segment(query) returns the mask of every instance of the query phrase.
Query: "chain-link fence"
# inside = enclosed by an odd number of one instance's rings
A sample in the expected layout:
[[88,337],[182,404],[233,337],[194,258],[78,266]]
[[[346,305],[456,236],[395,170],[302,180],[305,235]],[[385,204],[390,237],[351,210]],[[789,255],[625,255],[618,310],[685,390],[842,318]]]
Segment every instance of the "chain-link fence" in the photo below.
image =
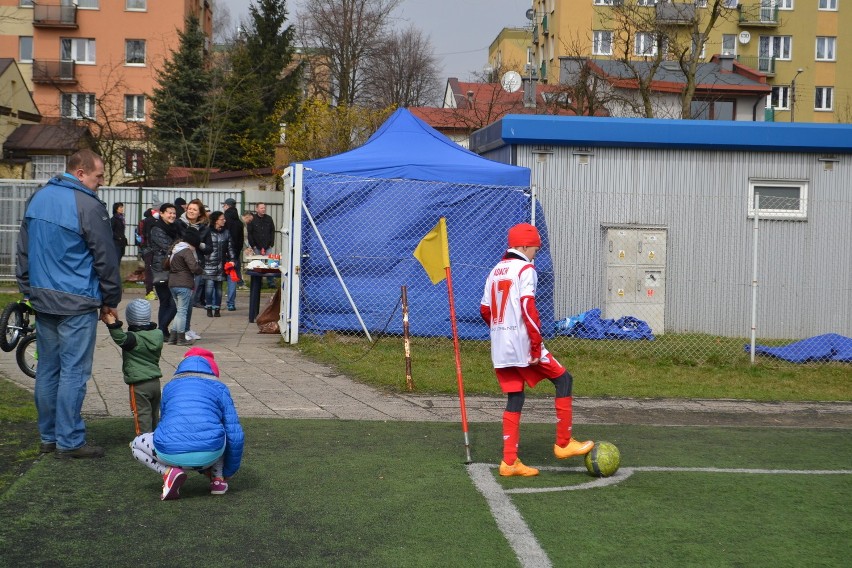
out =
[[[754,344],[757,357],[766,363],[852,361],[852,199],[828,201],[794,187],[758,188],[751,195],[696,194],[664,191],[639,195],[628,190],[594,193],[555,188],[539,188],[538,226],[547,226],[546,251],[536,261],[541,285],[537,298],[549,344],[563,351],[603,351],[617,357],[636,355],[689,364],[724,364],[749,362]],[[400,286],[407,285],[411,334],[420,337],[450,337],[446,285],[432,286],[411,252],[442,214],[447,217],[453,281],[460,337],[487,340],[487,330],[478,313],[485,277],[505,249],[505,229],[515,223],[530,220],[530,198],[523,188],[490,188],[398,180],[371,180],[329,176],[306,182],[304,228],[301,270],[301,332],[360,336],[401,333]],[[311,191],[311,183],[333,188],[320,196]],[[499,209],[503,200],[511,200],[510,215]],[[754,200],[762,193],[755,217]]]
[[[126,235],[129,244],[125,252],[125,259],[133,259],[139,254],[135,238],[136,227],[146,209],[157,203],[166,202],[174,203],[175,198],[183,197],[187,202],[198,197],[211,211],[221,209],[221,203],[227,198],[235,198],[238,211],[253,211],[256,204],[262,201],[267,204],[267,214],[273,218],[278,230],[284,217],[282,193],[257,190],[252,191],[203,188],[151,188],[129,187],[100,187],[97,196],[106,203],[108,211],[111,215],[113,204],[120,202],[125,204]],[[14,281],[15,267],[15,247],[27,200],[45,181],[0,180],[0,281]],[[276,232],[276,247],[280,248],[280,234]]]

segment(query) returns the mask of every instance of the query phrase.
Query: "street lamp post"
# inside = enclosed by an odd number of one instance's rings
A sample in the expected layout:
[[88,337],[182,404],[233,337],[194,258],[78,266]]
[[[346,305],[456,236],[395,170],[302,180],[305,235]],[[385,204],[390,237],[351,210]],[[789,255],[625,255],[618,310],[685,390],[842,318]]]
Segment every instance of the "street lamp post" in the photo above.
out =
[[796,80],[799,75],[805,70],[799,67],[791,82],[791,116],[790,121],[794,122],[795,111],[796,93]]

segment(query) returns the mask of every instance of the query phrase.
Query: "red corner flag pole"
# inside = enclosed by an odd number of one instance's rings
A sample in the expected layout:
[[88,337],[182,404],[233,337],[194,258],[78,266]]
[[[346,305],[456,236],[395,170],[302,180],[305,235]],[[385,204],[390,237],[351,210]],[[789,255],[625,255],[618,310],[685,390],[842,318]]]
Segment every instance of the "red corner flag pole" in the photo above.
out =
[[471,457],[466,410],[464,395],[459,343],[458,336],[452,284],[446,219],[441,217],[435,227],[425,235],[412,254],[422,265],[433,285],[436,285],[446,277],[455,356],[456,370],[458,385],[462,424],[464,434],[467,463],[472,463]]
[[446,274],[448,293],[450,316],[452,330],[456,369],[461,413],[462,426],[464,435],[467,464],[472,463],[469,438],[462,372],[461,365],[460,350],[457,327],[451,273],[451,269],[449,266],[445,268]]

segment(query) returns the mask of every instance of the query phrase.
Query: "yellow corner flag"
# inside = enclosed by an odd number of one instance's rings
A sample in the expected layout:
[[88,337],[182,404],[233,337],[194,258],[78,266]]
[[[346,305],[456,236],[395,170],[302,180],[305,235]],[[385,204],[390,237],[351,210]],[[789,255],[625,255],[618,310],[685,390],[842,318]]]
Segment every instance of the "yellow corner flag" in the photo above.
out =
[[445,217],[441,217],[439,221],[433,229],[423,237],[414,251],[413,255],[422,265],[433,284],[437,284],[446,278],[445,268],[450,267],[446,221]]

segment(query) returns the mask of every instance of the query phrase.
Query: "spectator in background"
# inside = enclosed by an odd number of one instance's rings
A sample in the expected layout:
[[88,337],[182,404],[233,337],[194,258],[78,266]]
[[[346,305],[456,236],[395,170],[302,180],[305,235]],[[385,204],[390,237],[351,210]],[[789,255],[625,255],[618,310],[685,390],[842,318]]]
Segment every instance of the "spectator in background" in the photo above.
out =
[[176,313],[176,305],[170,291],[168,282],[169,272],[163,265],[163,261],[170,256],[174,243],[179,240],[179,230],[176,221],[175,206],[169,202],[161,205],[159,218],[154,224],[150,232],[149,247],[151,251],[154,287],[159,301],[158,320],[158,326],[167,341],[169,337],[169,326]]
[[[255,254],[262,255],[268,255],[273,252],[275,240],[275,226],[274,222],[270,216],[266,215],[266,204],[261,202],[256,204],[256,210],[251,223],[248,225],[247,232],[249,243]],[[275,288],[277,285],[274,277],[269,277],[267,280],[268,287]]]
[[150,246],[150,231],[154,224],[159,218],[159,210],[162,203],[155,203],[153,206],[145,211],[142,218],[137,225],[137,242],[144,265],[144,279],[146,295],[146,300],[153,301],[156,297],[153,282],[152,253]]
[[226,278],[224,266],[226,262],[233,262],[235,257],[234,249],[230,235],[225,226],[225,218],[223,212],[217,210],[210,215],[211,228],[206,237],[206,254],[203,262],[207,317],[220,317],[220,311],[222,295],[222,283]]
[[230,277],[226,279],[227,285],[226,303],[228,311],[234,311],[236,308],[235,304],[237,287],[243,283],[241,271],[243,245],[245,238],[245,228],[236,209],[236,201],[232,198],[228,198],[222,203],[225,220],[225,227],[230,234],[232,244],[236,257],[234,260],[238,281],[234,281]]
[[177,197],[174,202],[176,211],[176,215],[178,219],[182,218],[182,217],[185,212],[186,201],[181,197]]
[[113,205],[112,210],[113,215],[110,221],[113,237],[113,241],[118,258],[119,268],[128,242],[125,232],[125,220],[124,211],[125,207],[123,202],[118,202]]
[[122,296],[122,284],[107,209],[96,193],[104,180],[103,158],[85,148],[69,157],[66,171],[50,180],[29,198],[17,241],[16,276],[19,288],[25,299],[29,299],[36,313],[38,361],[34,393],[42,453],[56,452],[55,458],[101,458],[104,454],[103,448],[87,444],[86,429],[81,413],[87,382],[91,376],[98,320],[110,315],[117,318],[117,308]]
[[[179,232],[182,238],[189,229],[195,229],[199,234],[202,245],[196,251],[199,264],[203,264],[206,237],[210,230],[209,218],[203,202],[199,199],[193,199],[187,204],[185,214],[178,220]],[[191,340],[200,340],[201,336],[191,329],[193,307],[205,308],[204,283],[201,275],[196,275],[194,289],[191,302],[188,309],[186,319],[186,339]]]

